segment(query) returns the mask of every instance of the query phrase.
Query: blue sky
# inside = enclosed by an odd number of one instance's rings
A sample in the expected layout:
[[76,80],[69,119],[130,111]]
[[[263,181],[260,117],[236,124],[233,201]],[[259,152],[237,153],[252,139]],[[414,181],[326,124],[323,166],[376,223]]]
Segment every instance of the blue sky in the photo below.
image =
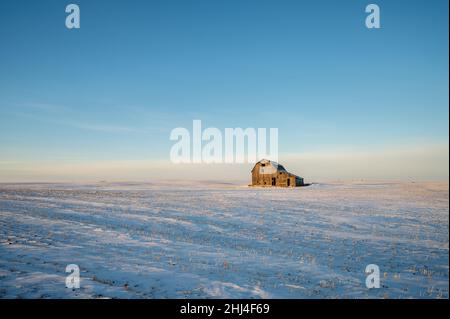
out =
[[[33,180],[37,176],[24,173],[34,167],[35,173],[41,169],[38,165],[61,166],[82,162],[85,167],[94,162],[167,162],[173,142],[169,140],[170,131],[176,127],[191,128],[193,119],[201,119],[205,127],[279,127],[280,158],[305,154],[355,154],[404,150],[405,154],[419,150],[426,158],[439,149],[432,161],[424,160],[404,176],[415,178],[414,170],[421,172],[418,177],[432,179],[448,177],[448,134],[448,1],[372,1],[381,7],[381,30],[365,28],[365,7],[371,1],[251,1],[247,0],[215,1],[71,1],[81,8],[81,29],[71,31],[65,27],[65,1],[18,1],[0,2],[0,166],[0,180]],[[332,155],[323,160],[322,170],[335,171],[335,161]],[[360,172],[361,177],[388,178],[381,168],[379,174]],[[63,169],[50,173],[47,179],[70,174]],[[442,165],[438,171],[428,172],[425,166]],[[402,160],[385,164],[402,166]],[[342,178],[357,178],[344,172]],[[319,168],[309,174],[319,176]],[[39,179],[46,179],[43,168]]]

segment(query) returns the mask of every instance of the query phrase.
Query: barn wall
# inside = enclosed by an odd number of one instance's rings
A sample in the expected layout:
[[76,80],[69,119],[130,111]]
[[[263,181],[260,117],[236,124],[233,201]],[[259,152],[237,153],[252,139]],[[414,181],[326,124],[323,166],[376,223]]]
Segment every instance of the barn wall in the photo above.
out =
[[[252,172],[252,185],[263,186],[271,186],[288,187],[293,187],[297,186],[296,179],[295,175],[290,174],[286,172],[279,172],[272,174],[260,174],[260,163],[257,163]],[[272,184],[274,177],[275,179],[275,185]],[[289,179],[289,186],[287,182]]]

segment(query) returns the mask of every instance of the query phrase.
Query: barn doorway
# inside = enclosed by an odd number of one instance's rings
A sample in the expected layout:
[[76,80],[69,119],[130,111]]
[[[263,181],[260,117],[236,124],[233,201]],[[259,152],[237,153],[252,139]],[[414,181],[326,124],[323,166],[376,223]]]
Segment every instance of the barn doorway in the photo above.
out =
[[287,181],[287,185],[289,188],[290,184],[290,178],[288,178]]
[[272,177],[272,186],[276,186],[276,178],[274,177]]

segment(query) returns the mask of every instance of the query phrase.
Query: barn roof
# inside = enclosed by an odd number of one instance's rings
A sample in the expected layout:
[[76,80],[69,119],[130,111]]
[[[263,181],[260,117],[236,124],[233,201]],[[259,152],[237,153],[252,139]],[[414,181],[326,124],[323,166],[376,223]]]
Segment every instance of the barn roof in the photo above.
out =
[[272,166],[272,168],[277,170],[278,171],[285,171],[287,172],[285,168],[280,164],[274,161],[272,161],[265,159],[261,159],[263,160],[258,161],[254,166],[251,171],[253,171],[258,164],[268,164]]
[[300,176],[291,173],[286,170],[283,165],[280,164],[274,161],[273,161],[266,159],[262,159],[255,164],[251,171],[252,172],[254,171],[255,167],[259,164],[269,164],[271,169],[275,171],[273,172],[279,172],[281,171],[286,173],[290,176],[293,176],[298,177]]

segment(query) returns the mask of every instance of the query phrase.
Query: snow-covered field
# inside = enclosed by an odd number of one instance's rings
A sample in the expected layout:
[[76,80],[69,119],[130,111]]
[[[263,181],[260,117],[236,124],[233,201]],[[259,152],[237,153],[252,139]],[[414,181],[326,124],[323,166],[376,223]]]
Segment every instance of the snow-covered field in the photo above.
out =
[[[317,184],[307,187],[291,189],[252,188],[234,184],[175,183],[135,184],[130,183],[81,185],[59,184],[0,184],[0,298],[242,298],[449,298],[449,202],[448,183],[360,183]],[[65,266],[76,263],[81,269],[81,289],[65,288]],[[378,265],[381,272],[381,289],[366,289],[365,268],[369,263]]]

